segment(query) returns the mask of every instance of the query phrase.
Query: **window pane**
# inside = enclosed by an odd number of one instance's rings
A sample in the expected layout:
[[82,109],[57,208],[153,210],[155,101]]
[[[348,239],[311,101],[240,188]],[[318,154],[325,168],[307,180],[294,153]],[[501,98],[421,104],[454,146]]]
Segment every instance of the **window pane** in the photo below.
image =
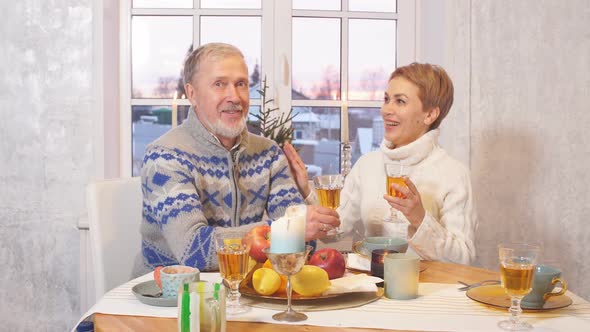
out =
[[310,178],[315,175],[327,174],[340,172],[340,108],[336,107],[294,107],[293,111],[298,114],[293,118],[294,137],[293,144],[297,149],[307,167]]
[[396,12],[396,7],[397,1],[393,0],[349,0],[349,11],[360,11],[383,12]]
[[[145,151],[148,144],[152,142],[171,129],[171,112],[172,106],[152,106],[136,105],[132,107],[132,170],[133,176],[139,176]],[[179,105],[177,109],[178,111],[179,124],[185,119],[188,112],[189,106],[185,105]]]
[[184,59],[192,44],[192,17],[178,16],[169,17],[159,16],[132,16],[132,98],[172,98],[178,84],[182,85],[181,81],[181,70]]
[[[213,42],[223,42],[231,44],[239,48],[244,55],[250,76],[251,98],[259,98],[259,93],[255,90],[260,89],[259,83],[263,79],[260,75],[261,45],[261,17],[213,16],[203,16],[201,19],[201,34],[200,38],[202,44]],[[239,30],[234,28],[239,26]]]
[[360,156],[367,153],[378,149],[383,138],[384,132],[383,122],[379,108],[349,108],[349,130],[350,140],[352,147],[352,166],[357,161]]
[[324,0],[320,1],[316,0],[293,0],[292,5],[293,3],[293,9],[312,10],[341,10],[341,0]]
[[292,63],[293,76],[292,87],[292,99],[317,99],[328,100],[340,98],[340,18],[307,18],[293,17],[293,45],[292,50],[293,56]]
[[260,115],[260,106],[256,105],[252,106],[251,105],[249,109],[248,120],[248,130],[252,133],[256,135],[260,135],[260,121],[253,115]]
[[[396,20],[390,20],[350,19],[349,24],[349,91],[348,98],[352,100],[381,100],[386,87],[389,74],[395,69],[396,61]],[[367,38],[370,36],[389,36],[384,38]]]
[[133,0],[133,7],[136,8],[193,8],[193,0]]
[[233,9],[231,8],[242,9],[244,8],[249,9],[257,9],[261,8],[261,0],[201,0],[201,8],[228,8]]

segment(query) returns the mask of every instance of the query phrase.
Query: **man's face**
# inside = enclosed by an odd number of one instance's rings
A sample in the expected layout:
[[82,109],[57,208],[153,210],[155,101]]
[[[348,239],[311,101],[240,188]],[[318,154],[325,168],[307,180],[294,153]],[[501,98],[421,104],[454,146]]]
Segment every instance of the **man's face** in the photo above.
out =
[[246,126],[246,119],[249,108],[249,91],[247,66],[240,56],[231,56],[220,58],[213,58],[209,56],[201,62],[199,71],[195,74],[190,84],[186,84],[185,88],[188,98],[195,109],[196,115],[207,129],[220,139],[224,145],[235,143],[235,139],[239,136]]

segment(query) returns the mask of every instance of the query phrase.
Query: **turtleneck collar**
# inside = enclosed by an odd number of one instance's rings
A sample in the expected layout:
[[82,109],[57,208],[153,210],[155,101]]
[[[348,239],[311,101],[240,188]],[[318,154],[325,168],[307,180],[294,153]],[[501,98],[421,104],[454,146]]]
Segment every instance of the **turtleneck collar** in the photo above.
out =
[[[212,133],[204,126],[196,115],[194,110],[194,106],[190,106],[188,113],[187,118],[180,126],[187,128],[193,138],[197,140],[203,140],[203,139],[212,144],[214,144],[224,149],[225,148],[218,138]],[[246,127],[240,135],[235,145],[230,149],[233,150],[240,146],[246,146],[248,141],[248,131]]]
[[440,130],[437,128],[426,133],[411,143],[398,148],[393,148],[393,143],[385,139],[381,142],[380,149],[385,157],[390,160],[398,162],[405,165],[411,166],[417,164],[427,157],[430,152],[438,145],[438,138]]

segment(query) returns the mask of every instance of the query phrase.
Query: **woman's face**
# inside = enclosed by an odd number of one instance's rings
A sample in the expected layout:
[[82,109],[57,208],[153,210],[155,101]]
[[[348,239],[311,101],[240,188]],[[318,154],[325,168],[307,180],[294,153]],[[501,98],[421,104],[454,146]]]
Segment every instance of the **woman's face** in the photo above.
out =
[[429,127],[438,116],[438,108],[428,111],[424,111],[422,103],[418,96],[419,88],[407,79],[398,76],[389,81],[387,89],[385,92],[383,105],[381,109],[381,114],[384,121],[385,139],[392,142],[395,147],[400,147],[408,144],[414,141],[427,132]]

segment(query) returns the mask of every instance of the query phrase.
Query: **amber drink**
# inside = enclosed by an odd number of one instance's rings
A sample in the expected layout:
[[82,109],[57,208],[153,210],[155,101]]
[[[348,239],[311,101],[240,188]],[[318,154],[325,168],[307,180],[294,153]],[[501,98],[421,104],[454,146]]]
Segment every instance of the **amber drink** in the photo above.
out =
[[526,265],[522,266],[517,264],[512,266],[506,266],[502,265],[500,266],[502,287],[504,287],[507,294],[513,296],[523,296],[528,294],[531,290],[532,285],[533,269],[534,265]]
[[[227,249],[218,250],[217,254],[219,262],[220,275],[229,282],[240,281],[244,279],[248,271],[249,252],[244,245],[234,245],[229,246]],[[239,247],[237,248],[231,248],[231,246]]]
[[214,234],[214,242],[219,264],[220,274],[230,287],[226,309],[227,313],[231,315],[243,313],[249,310],[249,307],[240,304],[239,299],[240,298],[239,287],[240,282],[244,279],[247,273],[248,267],[250,244],[243,241],[247,231],[245,230],[220,230]]
[[324,207],[327,207],[332,209],[336,209],[340,204],[340,196],[341,188],[333,188],[326,187],[322,188],[318,188],[316,189],[318,197],[319,197],[320,205]]
[[403,177],[387,176],[386,186],[387,186],[386,191],[388,195],[400,198],[405,198],[405,195],[402,194],[404,193],[398,192],[390,185],[394,183],[402,186],[407,187],[407,185]]

